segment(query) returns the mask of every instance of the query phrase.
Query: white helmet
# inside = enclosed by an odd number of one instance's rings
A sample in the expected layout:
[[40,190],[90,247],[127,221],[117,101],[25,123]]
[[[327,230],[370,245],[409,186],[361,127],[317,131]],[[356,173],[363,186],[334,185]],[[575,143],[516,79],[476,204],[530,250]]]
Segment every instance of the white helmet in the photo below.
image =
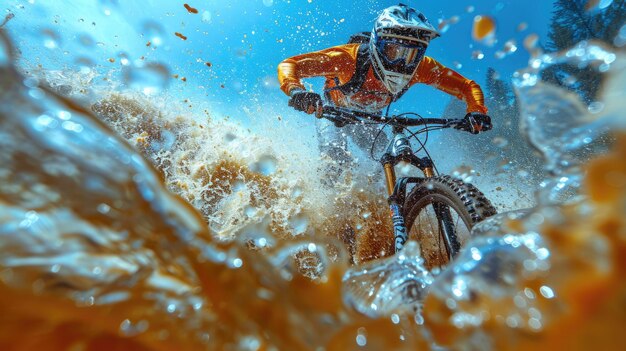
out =
[[440,35],[422,13],[404,4],[399,4],[383,10],[376,20],[370,39],[370,54],[374,70],[387,89],[394,95],[401,91],[407,86],[424,55],[430,41]]

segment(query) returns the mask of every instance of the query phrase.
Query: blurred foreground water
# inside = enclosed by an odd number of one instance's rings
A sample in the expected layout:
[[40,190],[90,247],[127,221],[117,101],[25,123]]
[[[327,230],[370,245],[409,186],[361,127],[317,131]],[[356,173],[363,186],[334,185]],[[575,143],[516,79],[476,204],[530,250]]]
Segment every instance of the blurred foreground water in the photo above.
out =
[[[583,43],[565,54],[537,56],[528,69],[518,73],[515,84],[524,112],[524,126],[530,142],[545,155],[549,176],[538,191],[539,207],[500,215],[480,224],[461,256],[443,271],[432,273],[423,268],[415,242],[399,255],[350,266],[355,250],[383,252],[387,241],[385,208],[363,178],[328,208],[310,208],[323,202],[306,198],[318,184],[290,176],[289,169],[276,169],[279,156],[268,149],[249,147],[259,140],[210,120],[206,126],[184,119],[167,119],[135,97],[112,94],[94,97],[88,106],[59,94],[61,87],[45,72],[28,76],[13,66],[13,47],[3,33],[0,68],[0,350],[281,350],[550,349],[619,349],[619,337],[626,320],[626,143],[624,58],[594,43]],[[540,80],[542,69],[563,61],[602,67],[607,76],[601,108],[587,109],[574,94]],[[380,235],[362,236],[356,248],[337,240],[348,224]],[[213,137],[227,142],[229,152],[201,147]],[[595,142],[610,131],[617,141],[614,145]],[[328,216],[303,216],[315,212],[336,214]],[[360,202],[356,217],[350,208]]]

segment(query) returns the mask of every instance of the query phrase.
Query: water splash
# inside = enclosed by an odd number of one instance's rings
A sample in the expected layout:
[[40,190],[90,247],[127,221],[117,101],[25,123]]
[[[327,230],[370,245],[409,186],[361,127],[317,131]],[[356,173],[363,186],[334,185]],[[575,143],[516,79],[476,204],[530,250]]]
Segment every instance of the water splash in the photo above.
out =
[[599,154],[606,151],[606,144],[594,145],[593,142],[602,139],[608,132],[612,119],[601,113],[596,113],[582,102],[577,94],[547,82],[541,79],[542,72],[558,64],[569,63],[577,65],[594,67],[600,72],[607,72],[616,59],[616,54],[600,43],[582,42],[572,49],[556,54],[545,54],[532,59],[529,70],[515,72],[514,83],[519,100],[522,106],[523,116],[521,127],[525,132],[531,144],[541,152],[546,161],[546,166],[551,178],[544,183],[541,199],[543,203],[558,203],[575,199],[581,184],[582,175],[580,168],[586,161]]
[[409,241],[406,245],[401,254],[350,269],[344,276],[344,301],[358,311],[371,317],[390,316],[395,313],[399,315],[414,314],[416,320],[420,325],[422,320],[421,311],[422,303],[430,285],[434,279],[431,273],[424,267],[420,252],[419,245],[413,241]]
[[[624,324],[624,255],[626,247],[623,237],[626,189],[626,143],[590,166],[586,188],[592,201],[566,206],[549,206],[514,214],[506,214],[482,224],[458,260],[431,280],[409,243],[407,254],[346,271],[343,246],[316,239],[284,244],[266,228],[276,229],[274,221],[294,227],[285,215],[266,221],[230,224],[236,240],[218,242],[206,229],[205,218],[221,221],[226,217],[214,211],[231,207],[257,220],[264,201],[252,204],[251,195],[278,188],[280,203],[309,184],[272,187],[278,180],[248,169],[266,150],[252,152],[244,146],[259,139],[215,137],[221,141],[243,139],[237,146],[244,163],[225,162],[230,156],[202,153],[189,135],[205,137],[198,124],[169,120],[140,103],[101,95],[96,110],[127,139],[123,140],[76,102],[58,96],[38,79],[23,77],[10,66],[12,49],[6,43],[0,75],[0,208],[0,307],[9,320],[28,321],[32,327],[26,330],[0,319],[4,336],[12,346],[27,340],[43,350],[58,341],[81,344],[87,351],[111,345],[128,349],[187,350],[232,348],[301,349],[416,349],[439,348],[432,341],[449,348],[508,349],[581,346],[591,339],[598,348],[617,344],[605,335],[619,335]],[[606,67],[611,74],[602,109],[593,109],[591,121],[574,118],[576,127],[605,125],[594,121],[606,120],[623,129],[623,69],[615,62]],[[375,210],[383,207],[370,193],[349,193],[332,208],[357,208],[356,212],[369,215],[342,222],[345,212],[335,211],[327,223],[311,221],[307,226],[321,231],[324,224],[349,223],[357,231],[364,218],[383,222],[386,215]],[[564,104],[573,101],[573,108],[554,103],[560,110],[579,112],[580,105],[565,92],[548,87],[533,72],[521,77],[518,92],[529,106],[542,99],[541,88]],[[557,136],[540,134],[536,145],[552,151],[548,143],[559,142],[555,150],[567,159],[581,147],[561,138],[569,131],[557,130]],[[202,186],[210,197],[199,199],[193,182],[179,182],[174,170],[205,175]],[[213,207],[203,218],[182,200],[168,192],[162,178],[181,194],[196,194],[189,202]],[[174,157],[167,153],[185,143],[188,156]],[[557,172],[578,172],[554,157]],[[158,168],[154,168],[130,146],[142,151]],[[298,220],[300,205],[286,204]],[[372,237],[388,242],[382,231],[373,231]],[[371,202],[362,207],[352,206],[364,197]],[[245,192],[255,184],[261,192]],[[374,242],[365,235],[353,239]],[[249,235],[237,237],[243,227]],[[344,297],[354,309],[342,305]],[[280,171],[282,157],[275,157]],[[380,251],[381,246],[373,245],[372,252]],[[372,282],[368,290],[359,288]],[[233,127],[235,136],[243,135]]]
[[[604,148],[588,149],[581,153],[581,149],[605,135],[608,128],[623,128],[623,103],[615,98],[624,91],[623,61],[615,61],[615,54],[603,46],[582,43],[577,47],[562,53],[544,55],[533,60],[529,69],[518,73],[515,80],[516,92],[522,104],[528,138],[544,153],[550,173],[540,194],[540,207],[493,216],[473,229],[475,239],[469,242],[458,258],[436,278],[424,303],[426,323],[434,333],[434,339],[445,347],[476,349],[524,349],[539,345],[543,347],[568,347],[593,340],[594,345],[607,339],[590,330],[599,327],[607,331],[618,318],[611,310],[623,305],[619,300],[626,289],[619,281],[624,273],[623,265],[615,260],[615,250],[624,250],[626,242],[614,236],[614,229],[625,224],[623,220],[626,171],[623,160],[618,161],[626,151],[622,143],[605,160],[589,161],[607,153]],[[572,92],[543,81],[540,72],[556,64],[571,61],[604,67],[611,73],[604,90],[603,103],[613,106],[610,111],[591,112]],[[587,314],[585,297],[605,288],[608,301],[599,315]],[[564,341],[560,332],[576,335],[577,342]],[[609,221],[617,227],[602,229]]]

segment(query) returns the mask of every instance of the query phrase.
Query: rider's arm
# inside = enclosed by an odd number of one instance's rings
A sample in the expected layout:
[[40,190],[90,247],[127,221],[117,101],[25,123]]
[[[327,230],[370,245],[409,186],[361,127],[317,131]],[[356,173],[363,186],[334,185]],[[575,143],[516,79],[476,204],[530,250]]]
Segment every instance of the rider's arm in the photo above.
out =
[[417,72],[414,76],[411,84],[418,83],[423,83],[431,85],[466,102],[467,106],[467,112],[474,112],[487,113],[487,109],[484,103],[484,96],[482,90],[478,84],[472,80],[466,78],[455,71],[446,67],[430,57],[426,56],[420,64]]
[[348,45],[344,45],[323,50],[304,54],[292,57],[284,60],[278,66],[278,78],[281,90],[290,96],[291,90],[295,88],[304,90],[305,88],[301,81],[302,78],[321,76],[330,76],[337,75],[341,72],[353,72],[355,67],[355,62],[353,58],[354,53],[351,54],[352,47]]

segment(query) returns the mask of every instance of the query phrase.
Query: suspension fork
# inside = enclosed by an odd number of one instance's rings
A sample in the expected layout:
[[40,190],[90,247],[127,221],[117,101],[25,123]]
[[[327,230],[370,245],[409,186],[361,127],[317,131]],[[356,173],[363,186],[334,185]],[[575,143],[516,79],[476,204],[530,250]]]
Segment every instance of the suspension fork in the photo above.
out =
[[402,212],[402,204],[399,203],[396,191],[396,176],[394,166],[395,166],[395,162],[392,157],[386,157],[383,164],[387,189],[389,195],[388,200],[390,208],[392,220],[394,237],[394,254],[401,250],[408,239],[407,233]]
[[[396,162],[393,157],[384,157],[383,165],[385,173],[385,177],[388,194],[388,201],[390,208],[394,234],[394,249],[396,253],[400,251],[408,239],[408,232],[404,220],[403,211],[406,187],[408,183],[416,183],[420,181],[420,178],[402,178],[398,181],[396,177],[394,166]],[[420,159],[412,155],[409,159],[410,163],[423,171],[425,177],[429,178],[434,176],[432,162],[428,159]]]
[[412,150],[408,139],[405,135],[402,127],[394,126],[393,131],[394,136],[381,160],[384,170],[387,190],[389,195],[388,200],[390,208],[394,233],[394,247],[395,253],[400,251],[408,239],[408,235],[404,220],[403,210],[406,187],[408,182],[418,182],[417,178],[402,178],[399,183],[397,180],[394,167],[400,161],[406,161],[423,171],[424,175],[428,178],[434,176],[434,166],[430,158],[420,158],[415,155]]

